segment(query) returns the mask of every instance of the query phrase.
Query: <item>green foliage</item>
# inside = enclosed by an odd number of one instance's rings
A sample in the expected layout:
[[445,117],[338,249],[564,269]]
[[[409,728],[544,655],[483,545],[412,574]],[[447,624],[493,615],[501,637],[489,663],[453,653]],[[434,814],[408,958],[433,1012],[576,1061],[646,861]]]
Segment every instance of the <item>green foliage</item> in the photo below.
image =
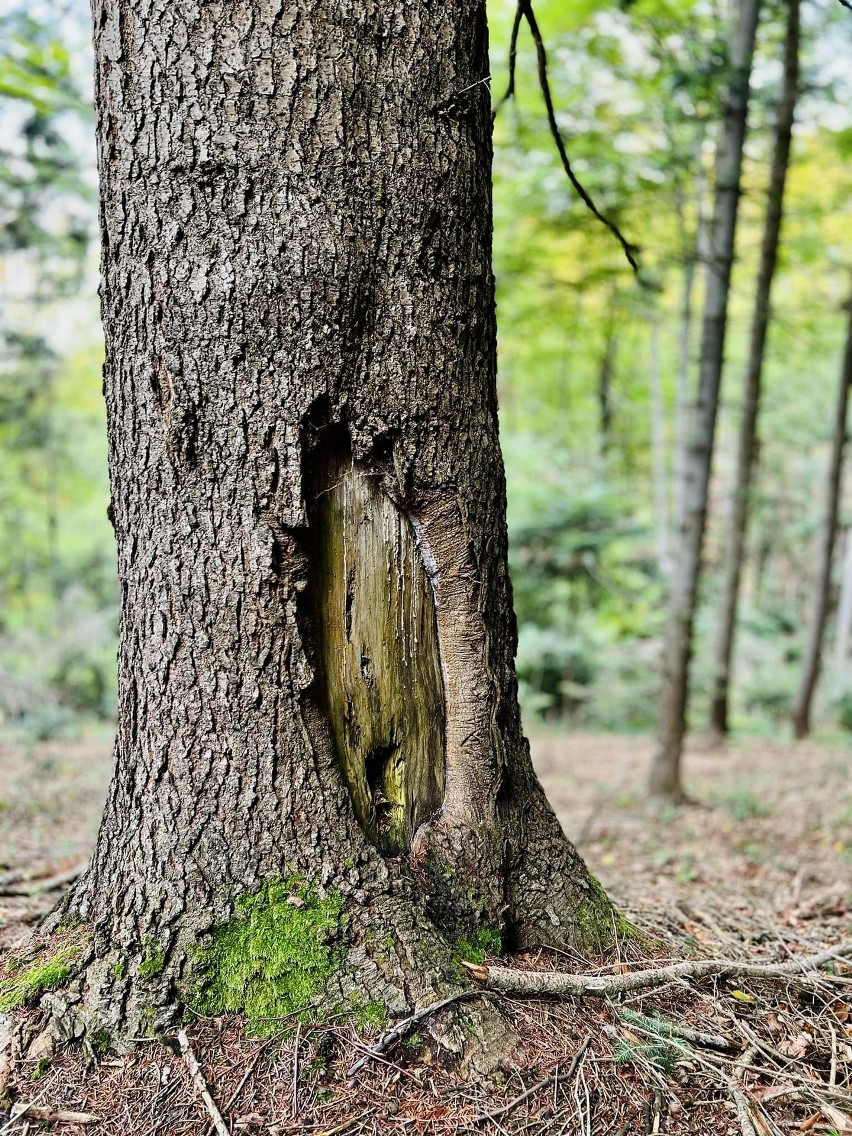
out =
[[666,1076],[673,1076],[677,1060],[689,1055],[683,1042],[679,1040],[675,1025],[659,1014],[646,1015],[624,1008],[619,1008],[619,1016],[625,1022],[653,1036],[651,1041],[638,1043],[622,1038],[616,1047],[615,1059],[617,1065],[646,1062],[656,1065]]
[[80,947],[77,943],[66,943],[49,955],[43,948],[38,959],[11,959],[6,962],[6,975],[0,981],[0,1012],[5,1012],[31,1003],[41,994],[62,986],[70,976],[72,963],[79,957]]
[[510,506],[510,557],[516,610],[520,626],[517,667],[524,708],[548,719],[569,716],[580,724],[632,728],[647,728],[653,709],[653,667],[649,665],[661,619],[662,582],[653,560],[651,531],[636,519],[625,490],[598,480],[572,478],[570,468],[558,451],[532,439],[512,439],[505,448],[511,476],[515,463],[530,463],[535,452],[539,461],[512,480],[514,491]]
[[622,1067],[629,1064],[650,1064],[656,1066],[665,1076],[672,1076],[678,1059],[681,1055],[676,1047],[670,1043],[663,1040],[655,1040],[635,1042],[622,1037],[617,1042],[615,1048],[615,1062],[617,1067]]
[[295,877],[285,881],[267,881],[257,892],[239,898],[233,919],[213,932],[212,941],[197,954],[198,991],[192,1003],[203,1015],[244,1011],[253,1030],[260,1034],[272,1034],[280,1028],[278,1019],[306,1009],[321,995],[328,980],[340,965],[343,953],[338,943],[344,919],[342,897],[334,892],[321,899],[313,887]]
[[716,803],[727,811],[734,820],[741,821],[766,817],[772,814],[772,806],[768,801],[756,795],[749,785],[742,783],[734,783],[714,793],[714,799]]
[[836,711],[839,723],[843,730],[848,732],[852,732],[852,692],[847,692],[836,702]]

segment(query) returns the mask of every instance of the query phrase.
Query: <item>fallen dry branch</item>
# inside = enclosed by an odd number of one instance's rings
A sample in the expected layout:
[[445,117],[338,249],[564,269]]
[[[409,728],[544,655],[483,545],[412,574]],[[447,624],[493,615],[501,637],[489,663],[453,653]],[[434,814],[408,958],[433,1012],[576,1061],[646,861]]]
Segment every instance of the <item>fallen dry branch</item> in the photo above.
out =
[[751,963],[727,959],[683,961],[658,968],[613,975],[578,975],[555,971],[527,971],[510,968],[462,963],[471,977],[492,990],[507,994],[567,997],[605,997],[660,986],[675,980],[725,976],[739,978],[780,979],[804,976],[831,962],[852,956],[852,941],[814,954],[798,957],[783,963]]
[[205,1106],[219,1136],[230,1136],[228,1128],[211,1095],[185,1031],[179,1030],[177,1036],[182,1055],[187,1066],[195,1086]]
[[99,1122],[102,1118],[98,1115],[61,1109],[55,1109],[19,1102],[12,1106],[11,1115],[13,1119],[24,1119],[37,1121],[45,1123],[59,1123],[85,1125]]
[[34,879],[30,881],[23,873],[9,873],[16,878],[6,880],[0,887],[0,896],[9,897],[31,897],[36,895],[49,893],[73,882],[85,872],[88,867],[88,861],[84,861],[72,868],[48,877]]

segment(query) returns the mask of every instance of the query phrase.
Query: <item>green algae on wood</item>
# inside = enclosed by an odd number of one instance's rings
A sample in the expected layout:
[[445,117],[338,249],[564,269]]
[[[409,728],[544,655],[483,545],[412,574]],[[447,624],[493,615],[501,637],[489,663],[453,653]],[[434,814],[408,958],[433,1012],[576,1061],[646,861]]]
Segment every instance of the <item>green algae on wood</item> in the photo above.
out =
[[322,455],[323,468],[315,481],[315,501],[311,516],[312,542],[311,595],[320,653],[319,679],[339,758],[357,817],[368,836],[387,856],[407,852],[417,827],[432,816],[443,800],[445,775],[443,691],[433,592],[411,521],[383,491],[378,480],[341,453]]
[[333,893],[321,899],[313,888],[297,879],[265,882],[257,892],[239,898],[233,918],[212,932],[212,942],[196,953],[198,990],[190,1006],[205,1016],[229,1012],[245,1012],[251,1028],[260,1035],[276,1033],[280,1019],[306,1009],[320,996],[342,960],[342,949],[336,943],[342,924],[343,897]]

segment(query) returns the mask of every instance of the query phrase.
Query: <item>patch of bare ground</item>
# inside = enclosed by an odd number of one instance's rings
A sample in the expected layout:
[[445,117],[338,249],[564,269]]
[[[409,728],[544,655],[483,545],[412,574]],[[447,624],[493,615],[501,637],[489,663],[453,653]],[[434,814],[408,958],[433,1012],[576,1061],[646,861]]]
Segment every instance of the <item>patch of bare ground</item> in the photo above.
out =
[[[646,738],[580,735],[540,740],[534,745],[540,775],[564,824],[612,894],[619,898],[646,934],[592,960],[552,951],[497,961],[470,971],[476,997],[494,998],[514,1024],[520,1046],[495,1082],[476,1085],[460,1081],[429,1037],[451,1006],[405,1028],[390,1043],[380,1028],[357,1030],[343,1018],[321,1024],[282,1022],[282,1035],[269,1041],[248,1036],[239,1018],[189,1023],[187,1040],[198,1067],[195,1077],[175,1038],[143,1043],[129,1056],[47,1048],[44,1039],[13,1054],[6,1069],[0,1133],[54,1132],[144,1136],[267,1134],[528,1134],[532,1136],[627,1136],[634,1133],[771,1136],[793,1132],[852,1133],[852,959],[823,957],[826,946],[842,952],[852,930],[852,806],[847,751],[813,744],[743,743],[724,751],[692,749],[687,760],[689,790],[702,807],[654,810],[642,798],[652,744]],[[586,976],[588,987],[631,981],[637,971],[709,958],[727,959],[725,970],[696,977],[681,972],[657,986],[563,998],[497,992],[501,965],[524,973],[559,972]],[[58,819],[70,862],[92,837],[109,763],[106,747],[85,751],[86,778],[98,767],[104,779],[78,795],[82,814],[75,846],[71,819]],[[31,855],[39,871],[55,875],[63,861],[50,859],[51,826],[33,822],[17,844],[14,825],[0,828],[9,845],[7,870],[24,871]],[[17,808],[15,793],[28,793],[22,766],[10,792],[3,749],[0,797]],[[20,1014],[23,1036],[38,1038],[39,1010]],[[775,975],[737,971],[738,963],[779,965]],[[805,974],[803,960],[821,950],[824,964]],[[43,906],[45,895],[8,899]],[[74,794],[73,774],[56,801]]]

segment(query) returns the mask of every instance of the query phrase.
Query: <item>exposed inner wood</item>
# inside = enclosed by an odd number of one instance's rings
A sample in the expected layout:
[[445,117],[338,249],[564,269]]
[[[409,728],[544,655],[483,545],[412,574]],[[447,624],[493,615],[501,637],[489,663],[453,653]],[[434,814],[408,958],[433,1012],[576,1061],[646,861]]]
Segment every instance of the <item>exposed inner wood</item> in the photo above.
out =
[[359,820],[369,838],[388,856],[409,850],[415,830],[435,813],[443,801],[445,777],[444,727],[445,715],[433,592],[410,521],[383,492],[378,482],[343,453],[325,454],[311,517],[313,560],[311,575],[312,604],[320,653],[318,677],[344,775]]

